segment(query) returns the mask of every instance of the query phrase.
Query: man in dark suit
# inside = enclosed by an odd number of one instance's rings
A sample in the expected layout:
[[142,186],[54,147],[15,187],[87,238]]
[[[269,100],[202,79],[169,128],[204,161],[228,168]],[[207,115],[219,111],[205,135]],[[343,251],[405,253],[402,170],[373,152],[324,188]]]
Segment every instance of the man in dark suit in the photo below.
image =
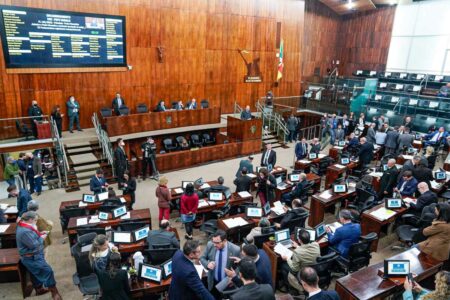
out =
[[177,251],[172,259],[172,276],[169,291],[169,300],[201,299],[204,300],[214,300],[214,298],[201,281],[193,262],[199,259],[201,252],[201,248],[198,241],[194,240],[187,240],[183,247],[183,251]]
[[319,154],[321,150],[321,146],[318,138],[314,138],[311,145],[310,152],[310,153],[314,153]]
[[396,160],[394,159],[389,159],[387,165],[387,170],[384,171],[382,176],[380,180],[380,191],[378,197],[379,199],[383,199],[383,198],[392,196],[393,190],[395,187],[397,182],[398,170],[396,167]]
[[423,208],[434,203],[437,203],[438,201],[437,195],[433,192],[429,190],[429,185],[425,182],[420,182],[418,185],[418,189],[421,194],[417,199],[417,203],[411,203],[410,208],[414,213],[415,214],[420,216],[422,212]]
[[300,283],[303,287],[306,292],[308,292],[308,300],[339,300],[340,298],[336,291],[322,291],[319,287],[319,278],[316,271],[310,267],[305,267],[299,272],[298,277]]
[[73,127],[74,123],[76,124],[78,131],[82,131],[81,127],[80,126],[79,116],[80,112],[80,105],[78,101],[76,101],[74,96],[70,96],[68,101],[66,103],[68,113],[69,121],[69,130],[72,134],[73,132]]
[[239,288],[237,292],[231,295],[231,300],[275,300],[274,292],[272,286],[267,284],[259,284],[255,282],[257,270],[254,262],[249,258],[245,258],[240,261],[239,267],[239,273],[243,283],[243,286]]
[[112,100],[112,107],[116,115],[120,115],[119,109],[126,104],[124,100],[119,93],[116,93],[116,97]]
[[330,227],[328,225],[326,228],[329,245],[333,247],[342,257],[347,258],[349,250],[352,245],[358,242],[361,235],[361,228],[360,224],[352,223],[351,218],[351,212],[345,209],[340,211],[339,216],[339,221],[343,226],[336,229],[337,230],[333,233]]
[[387,132],[385,142],[385,154],[395,154],[398,146],[399,138],[398,126],[397,125],[394,129]]
[[244,159],[240,161],[239,168],[236,173],[236,177],[237,177],[241,176],[241,172],[244,167],[246,168],[248,173],[252,173],[254,172],[252,163],[253,159],[253,156],[251,155],[246,159]]
[[340,141],[344,141],[345,137],[345,132],[343,128],[342,130],[342,125],[340,124],[338,124],[336,129],[334,129],[335,140]]
[[106,192],[106,188],[108,187],[108,184],[103,176],[103,172],[102,169],[98,169],[97,168],[96,173],[90,180],[90,190],[95,193],[93,194],[98,194],[104,192]]
[[412,175],[412,171],[407,171],[403,172],[402,176],[396,188],[394,188],[394,192],[398,193],[402,196],[413,196],[417,189],[418,182],[417,181]]
[[36,138],[38,137],[37,132],[37,128],[35,122],[36,121],[42,121],[42,118],[43,114],[42,110],[38,105],[37,101],[36,100],[32,100],[32,105],[29,107],[28,112],[28,116],[31,117],[32,117],[31,127],[32,127],[33,134]]
[[406,128],[405,127],[405,131],[401,134],[399,135],[398,140],[398,153],[401,153],[406,148],[412,147],[412,144],[415,138],[415,136],[410,133],[410,129]]
[[295,199],[301,199],[302,197],[306,192],[306,186],[308,185],[308,181],[306,179],[306,174],[302,172],[299,176],[299,180],[297,183],[289,193],[284,193],[281,198],[281,201],[286,204],[290,206],[291,202]]
[[154,249],[152,245],[170,244],[171,249],[172,248],[179,248],[180,244],[176,237],[175,233],[174,232],[170,230],[170,224],[169,220],[164,219],[160,221],[159,228],[158,230],[153,230],[149,231],[147,239],[149,249]]
[[249,192],[251,187],[252,179],[248,176],[247,175],[247,168],[244,167],[241,172],[241,176],[237,177],[233,182],[236,186],[236,192],[247,191]]
[[428,161],[424,162],[421,160],[418,164],[418,166],[412,170],[413,177],[418,181],[416,182],[426,182],[431,189],[431,181],[433,180],[433,176],[432,172],[430,168],[428,168]]
[[117,139],[117,146],[114,151],[114,162],[115,172],[118,179],[118,184],[120,189],[122,187],[123,177],[123,176],[125,172],[128,168],[128,162],[126,154],[124,148],[125,144],[122,138]]
[[250,107],[248,104],[245,109],[241,112],[241,116],[240,116],[242,120],[251,120],[252,118],[251,109],[250,111]]
[[13,197],[17,197],[16,208],[17,206],[18,214],[17,212],[18,217],[21,217],[23,213],[25,213],[28,209],[28,203],[33,200],[29,192],[25,189],[19,189],[16,185],[12,185],[7,188],[8,196],[9,198]]
[[308,153],[308,145],[305,138],[302,138],[302,140],[296,144],[295,149],[295,153],[297,160],[301,160],[307,157]]
[[361,146],[357,154],[361,168],[367,167],[371,162],[373,158],[373,154],[374,148],[373,144],[367,141],[368,140],[364,137],[360,139]]
[[195,110],[197,107],[196,99],[193,98],[193,99],[189,101],[186,105],[186,109],[189,110]]
[[376,140],[375,137],[376,134],[375,129],[376,124],[374,123],[372,123],[368,129],[367,132],[366,137],[367,141],[373,144],[374,144]]
[[165,106],[165,104],[164,100],[160,100],[157,106],[156,107],[156,112],[162,112],[167,110]]
[[269,172],[274,166],[275,168],[276,160],[276,153],[273,149],[272,151],[272,145],[269,143],[267,143],[266,146],[266,150],[262,153],[261,162],[261,166],[267,167],[269,168]]
[[447,140],[446,139],[448,135],[448,132],[446,132],[444,127],[440,127],[438,130],[438,131],[433,132],[424,136],[424,145],[425,149],[426,147],[431,145],[431,146],[442,143]]
[[[295,219],[306,213],[306,212],[307,211],[302,208],[301,209],[302,203],[300,199],[295,199],[293,200],[292,201],[292,208],[293,209],[289,210],[285,207],[285,214],[280,222],[281,223],[274,223],[274,224],[277,228],[284,229],[288,226],[290,221]],[[298,224],[299,226],[302,224]]]
[[137,183],[136,185],[136,180],[135,178],[130,176],[129,171],[126,171],[124,175],[123,191],[123,195],[130,195],[130,201],[131,199],[130,206],[131,211],[135,202],[135,194]]

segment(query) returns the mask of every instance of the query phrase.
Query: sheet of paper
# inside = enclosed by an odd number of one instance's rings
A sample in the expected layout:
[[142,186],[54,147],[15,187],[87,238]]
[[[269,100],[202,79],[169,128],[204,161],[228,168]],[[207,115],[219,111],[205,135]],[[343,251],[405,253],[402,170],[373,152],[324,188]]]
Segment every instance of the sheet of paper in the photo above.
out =
[[130,212],[127,212],[127,213],[119,218],[124,219],[130,219],[131,215],[130,217]]
[[204,269],[206,273],[206,271],[202,265],[200,265],[194,264],[194,268],[195,267],[200,278],[201,280],[203,273]]
[[281,215],[285,213],[285,212],[283,208],[284,207],[278,207],[274,206],[276,207],[272,207],[271,210],[272,211],[278,215]]
[[412,199],[412,198],[407,197],[403,199],[404,202],[409,204],[414,203],[414,205],[417,201],[416,199]]
[[210,187],[211,186],[207,183],[204,183],[202,186],[201,185],[199,189],[205,189]]
[[281,167],[277,167],[276,170],[278,171],[282,171],[284,169]]
[[332,229],[333,234],[336,230],[337,229],[343,226],[342,225],[342,224],[338,222],[335,222],[327,225],[327,226],[330,227],[331,231]]
[[6,214],[14,214],[18,213],[18,210],[16,206],[10,206],[3,212]]
[[89,224],[99,223],[101,221],[98,217],[98,215],[95,215],[91,216],[89,220]]
[[208,202],[206,200],[202,199],[200,200],[199,201],[198,208],[206,207],[209,206]]
[[120,197],[121,204],[122,203],[126,203],[126,201],[124,197]]
[[318,158],[321,159],[327,156],[326,154],[318,154]]
[[231,218],[224,220],[223,221],[228,228],[232,228],[240,226],[247,225],[248,223],[247,221],[240,217],[236,217],[238,218]]
[[281,256],[286,256],[288,259],[292,257],[293,253],[293,252],[283,245],[279,243],[277,243],[274,248],[274,251],[280,255]]
[[300,160],[297,162],[304,164],[309,164],[312,162],[308,160]]
[[218,204],[214,201],[208,201],[206,202],[210,205],[208,206],[213,206]]
[[413,156],[411,155],[402,155],[405,160],[409,160],[413,159]]
[[381,146],[375,144],[373,145],[375,150],[379,149],[380,147]]
[[415,140],[414,139],[413,144],[421,145],[422,143],[423,142],[419,140]]
[[182,194],[183,193],[183,189],[181,188],[175,188],[174,191],[176,194]]
[[250,173],[246,175],[251,178],[252,178],[252,179],[257,177],[258,176],[252,173]]
[[87,203],[83,202],[84,201],[79,201],[79,207],[87,207]]
[[243,198],[251,197],[251,194],[250,193],[246,191],[241,191],[243,192],[238,192],[238,195]]
[[432,188],[437,189],[439,189],[442,185],[442,184],[437,182],[434,180],[430,182]]
[[77,219],[77,226],[81,226],[89,224],[88,223],[88,218],[84,217],[86,218],[81,218]]
[[371,215],[380,220],[383,221],[387,219],[388,219],[396,214],[396,212],[385,208],[386,207],[382,207],[370,213]]
[[277,189],[280,190],[284,190],[288,187],[286,186],[277,186]]
[[0,225],[0,233],[4,233],[9,227],[11,225]]
[[4,210],[7,209],[8,205],[9,204],[1,203],[0,204],[0,209]]
[[335,164],[334,166],[340,169],[346,168],[346,166],[339,164]]
[[332,148],[339,150],[343,150],[344,148],[345,147],[335,146]]
[[329,190],[325,190],[327,191],[322,192],[319,196],[324,199],[328,199],[332,197],[332,195]]
[[375,177],[382,177],[383,173],[384,172],[372,172],[368,175],[370,176]]

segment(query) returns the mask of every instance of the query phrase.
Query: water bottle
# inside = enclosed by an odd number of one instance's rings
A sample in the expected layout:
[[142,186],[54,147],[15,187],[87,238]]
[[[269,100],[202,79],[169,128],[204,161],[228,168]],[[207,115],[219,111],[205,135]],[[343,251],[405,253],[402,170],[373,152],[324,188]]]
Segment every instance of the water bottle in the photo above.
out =
[[140,263],[141,265],[144,261],[144,257],[140,251],[137,251],[133,256],[134,263],[134,267],[137,272],[139,269]]

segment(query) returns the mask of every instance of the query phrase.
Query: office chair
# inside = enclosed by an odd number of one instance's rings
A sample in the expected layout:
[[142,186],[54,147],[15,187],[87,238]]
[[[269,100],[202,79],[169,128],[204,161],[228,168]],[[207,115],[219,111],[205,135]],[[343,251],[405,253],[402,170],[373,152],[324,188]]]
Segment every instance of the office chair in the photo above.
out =
[[300,196],[300,200],[302,201],[302,205],[304,205],[308,202],[309,198],[310,197],[314,194],[314,190],[313,188],[315,184],[315,182],[313,181],[308,181],[308,184],[305,186],[304,191]]
[[95,296],[95,300],[100,291],[100,286],[97,277],[92,268],[89,258],[89,251],[82,252],[82,247],[91,244],[96,235],[95,233],[89,233],[91,234],[86,234],[79,237],[77,243],[71,247],[71,253],[75,260],[76,266],[76,273],[73,274],[73,283],[78,286],[79,289],[83,296],[90,295]]
[[119,109],[119,114],[122,115],[129,115],[130,113],[130,111],[128,107],[124,105],[122,105]]
[[120,206],[124,205],[120,200],[119,198],[109,198],[105,200],[104,200],[101,205],[100,208],[101,210],[103,206]]
[[209,108],[209,100],[207,99],[202,99],[200,104],[201,106],[201,108]]
[[356,243],[350,246],[349,253],[347,258],[345,258],[340,255],[336,261],[340,267],[344,270],[345,274],[356,271],[360,269],[368,266],[372,257],[370,250],[372,242],[378,238],[378,234],[372,232],[364,236],[361,236],[359,242]]
[[328,157],[324,157],[317,165],[318,166],[311,165],[311,172],[317,175],[321,176],[325,174],[326,174],[327,169],[330,165],[334,163],[332,158]]
[[190,138],[192,146],[195,147],[201,147],[203,143],[202,142],[198,134],[192,134]]
[[152,248],[150,249],[169,249],[173,246],[169,243],[159,244],[154,243],[156,244],[154,244],[148,245]]
[[171,152],[177,149],[177,148],[172,139],[170,138],[165,138],[163,141],[163,145],[165,150],[167,151],[165,152]]
[[147,263],[151,263],[153,265],[159,265],[172,258],[175,253],[175,252],[180,249],[174,248],[165,248],[161,249],[147,249],[143,251],[143,255],[147,262]]
[[[188,150],[190,148],[188,143],[186,139],[182,136],[178,136],[176,137],[176,141],[178,145],[178,147],[182,150]],[[187,145],[183,146],[183,141],[186,140],[186,144]]]
[[176,109],[178,102],[179,101],[172,101],[171,103],[171,107],[172,109]]
[[208,240],[217,230],[217,219],[211,219],[202,223],[199,229],[199,230],[207,234]]
[[329,253],[316,259],[316,264],[310,265],[313,269],[315,269],[319,278],[319,287],[324,290],[327,290],[332,281],[331,269],[332,271],[336,260],[338,256],[336,252],[332,251],[329,252]]
[[61,211],[60,219],[60,223],[62,228],[62,233],[64,234],[67,229],[67,228],[70,218],[75,217],[85,216],[86,214],[86,210],[83,208],[76,207],[74,208],[67,208]]
[[360,222],[362,213],[367,210],[377,205],[377,202],[375,201],[375,197],[371,195],[370,197],[366,198],[355,198],[355,201],[347,206],[348,209],[352,209],[358,213],[357,219],[353,220],[360,224]]
[[136,108],[136,112],[139,113],[147,113],[148,111],[148,107],[147,105],[143,103],[138,103],[140,104],[137,104]]
[[106,233],[106,232],[105,228],[97,227],[96,228],[95,224],[91,227],[81,228],[77,229],[77,234],[79,238],[80,238],[85,235],[92,234],[98,235],[101,234],[105,235]]
[[427,239],[422,233],[423,229],[431,225],[432,222],[436,216],[434,213],[434,207],[437,205],[433,204],[424,208],[420,217],[416,216],[412,214],[406,214],[401,216],[401,220],[403,224],[396,229],[396,233],[400,242],[406,246],[393,246],[392,249],[397,249],[410,248],[414,244],[419,243]]
[[215,142],[215,138],[211,136],[211,135],[207,133],[203,133],[202,136],[205,146],[207,146],[211,144],[214,144]]
[[141,228],[148,226],[149,226],[149,224],[144,222],[129,221],[131,222],[121,222],[117,229],[120,231],[134,231]]
[[294,232],[295,227],[299,227],[304,228],[305,226],[305,222],[309,215],[309,212],[307,211],[304,212],[299,215],[299,216],[293,219],[292,219],[288,222],[286,224],[283,228],[284,229],[289,228],[290,232]]
[[271,237],[274,237],[274,233],[265,233],[260,235],[254,236],[254,244],[258,249],[262,249],[263,247],[264,242],[265,242],[269,241]]
[[25,124],[24,123],[20,124],[19,120],[16,120],[15,122],[17,131],[23,136],[25,136],[25,139],[18,140],[20,141],[18,142],[22,141],[26,141],[30,140],[30,137],[33,136],[33,131]]
[[112,213],[113,210],[123,205],[112,204],[114,205],[102,205],[99,209],[99,211],[108,213]]
[[112,109],[107,107],[103,107],[100,109],[100,113],[102,117],[111,117],[112,115]]

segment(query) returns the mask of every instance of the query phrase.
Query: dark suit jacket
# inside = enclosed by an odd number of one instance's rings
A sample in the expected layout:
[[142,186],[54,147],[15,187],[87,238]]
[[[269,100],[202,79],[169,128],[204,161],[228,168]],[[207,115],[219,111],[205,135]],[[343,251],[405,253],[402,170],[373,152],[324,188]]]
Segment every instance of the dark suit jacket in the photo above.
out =
[[193,107],[191,107],[191,102],[189,102],[185,105],[185,109],[189,109],[193,110],[191,109],[196,109],[197,107],[197,103],[196,101],[193,105]]
[[120,147],[116,147],[114,151],[114,163],[116,168],[119,168],[124,170],[127,169],[127,158],[125,152]]
[[[417,181],[414,177],[412,179],[407,182],[402,192],[401,193],[402,196],[413,196],[417,189],[418,182]],[[403,176],[396,187],[400,190],[404,182]]]
[[296,184],[294,189],[290,192],[291,199],[297,198],[301,198],[306,192],[306,189],[305,189],[308,184],[308,181],[306,180],[302,180],[304,181],[300,181]]
[[315,145],[311,144],[311,146],[310,153],[314,153],[319,154],[321,150],[321,146],[320,143]]
[[160,112],[168,110],[167,109],[167,108],[162,106],[159,104],[156,106],[156,112]]
[[347,257],[349,252],[350,246],[358,242],[361,235],[361,228],[360,224],[348,223],[335,230],[334,234],[330,233],[327,233],[329,244],[335,248],[343,257]]
[[254,282],[247,285],[242,286],[238,291],[231,296],[231,300],[250,300],[254,299],[263,300],[275,300],[274,292],[271,286],[267,284],[258,284]]
[[340,300],[340,298],[336,291],[324,291],[322,290],[321,292],[313,296],[314,297],[306,298],[309,300]]
[[387,132],[385,143],[385,147],[390,148],[396,149],[398,147],[399,139],[399,135],[398,131],[392,130],[391,130]]
[[374,143],[375,143],[375,134],[376,136],[375,130],[371,127],[369,127],[367,131],[367,135],[366,136],[367,142]]
[[[275,167],[276,161],[276,152],[272,149],[269,155],[268,160],[268,164],[272,165],[272,167]],[[267,148],[263,153],[261,159],[261,166],[268,166],[264,164],[263,165],[263,161],[267,151]]]
[[210,300],[214,300],[214,298],[206,288],[199,277],[197,272],[192,262],[187,258],[185,256],[182,251],[177,251],[172,259],[172,278],[169,290],[169,300],[182,300],[189,299]]
[[93,194],[97,194],[107,191],[101,186],[104,186],[106,182],[105,178],[104,177],[98,178],[94,175],[95,176],[91,177],[90,184],[90,190],[95,193]]
[[[77,100],[72,103],[69,99],[66,103],[68,115],[68,117],[70,117],[72,116],[80,113],[80,105]],[[74,112],[74,109],[77,109],[77,112]]]
[[242,176],[241,175],[241,171],[244,167],[247,168],[247,172],[249,173],[253,173],[253,166],[251,162],[247,159],[243,159],[245,160],[241,160],[240,162],[238,171],[236,173],[236,177]]
[[117,98],[114,98],[112,101],[112,105],[113,109],[117,115],[118,113],[119,115],[119,108],[125,105],[125,101],[122,97],[121,100],[121,106],[119,107]]
[[249,120],[253,117],[252,116],[251,112],[246,112],[248,111],[244,110],[242,111],[240,116],[242,120]]
[[389,196],[390,195],[391,195],[393,191],[393,189],[396,185],[397,181],[398,171],[395,165],[393,167],[386,170],[383,174],[380,180],[380,191],[382,192],[387,191]]
[[[273,286],[272,278],[271,263],[269,258],[265,251],[262,249],[258,249],[258,251],[259,259],[255,262],[256,270],[256,280],[255,278],[256,283],[261,284],[268,284],[272,286]],[[243,284],[242,280],[237,276],[236,276],[232,279],[233,282],[237,287],[241,287]],[[238,273],[237,269],[235,273]]]
[[[306,212],[303,208],[297,208],[289,211],[285,214],[280,223],[281,228],[286,228],[287,224],[292,220],[299,217],[300,216]],[[299,225],[301,225],[300,223]]]
[[307,151],[303,151],[303,147],[301,142],[298,142],[295,147],[295,153],[298,161],[306,157],[308,152],[308,145],[309,144],[305,143],[305,150]]
[[373,144],[369,142],[367,142],[361,146],[359,151],[357,154],[357,155],[359,158],[359,162],[362,164],[368,164],[372,161],[374,148]]
[[246,176],[240,176],[235,179],[233,183],[236,185],[236,192],[246,191],[250,191],[250,188],[252,180],[250,177]]
[[171,244],[171,247],[175,248],[179,248],[180,244],[176,237],[175,233],[173,232],[160,229],[156,230],[153,230],[148,233],[147,241],[148,243],[149,249],[153,249],[153,244]]
[[428,191],[424,193],[417,199],[417,204],[411,203],[411,208],[412,208],[417,212],[422,212],[423,208],[433,203],[437,203],[438,199],[436,194],[435,193],[431,191]]
[[418,183],[422,182],[426,182],[431,189],[431,183],[429,182],[433,180],[433,175],[431,169],[419,165],[419,166],[413,169],[413,176],[417,181]]
[[130,299],[130,289],[127,271],[123,270],[118,270],[114,277],[110,275],[109,271],[100,271],[100,270],[96,272],[102,292],[102,299],[109,300],[107,299],[114,300],[123,300]]

